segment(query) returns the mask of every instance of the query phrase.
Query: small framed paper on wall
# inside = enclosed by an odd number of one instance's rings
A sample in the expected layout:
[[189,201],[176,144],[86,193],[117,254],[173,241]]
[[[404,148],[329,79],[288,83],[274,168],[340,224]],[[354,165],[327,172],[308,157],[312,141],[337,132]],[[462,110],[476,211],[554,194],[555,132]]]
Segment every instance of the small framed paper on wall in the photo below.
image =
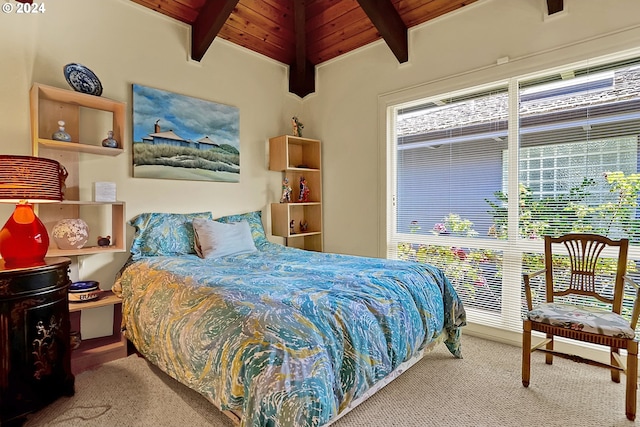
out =
[[116,183],[112,182],[94,182],[94,201],[99,202],[116,202]]

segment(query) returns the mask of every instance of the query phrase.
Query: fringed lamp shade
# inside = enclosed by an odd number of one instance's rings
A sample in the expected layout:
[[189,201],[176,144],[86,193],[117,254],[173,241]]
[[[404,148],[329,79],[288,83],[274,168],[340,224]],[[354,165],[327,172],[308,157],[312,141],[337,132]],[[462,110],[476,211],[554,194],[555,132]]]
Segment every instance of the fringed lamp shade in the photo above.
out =
[[44,260],[49,244],[49,237],[45,226],[34,213],[32,203],[43,203],[60,202],[62,198],[62,173],[63,169],[57,161],[49,159],[28,156],[0,155],[0,203],[16,203],[16,209],[0,231],[0,253],[7,267],[21,267],[39,264]]

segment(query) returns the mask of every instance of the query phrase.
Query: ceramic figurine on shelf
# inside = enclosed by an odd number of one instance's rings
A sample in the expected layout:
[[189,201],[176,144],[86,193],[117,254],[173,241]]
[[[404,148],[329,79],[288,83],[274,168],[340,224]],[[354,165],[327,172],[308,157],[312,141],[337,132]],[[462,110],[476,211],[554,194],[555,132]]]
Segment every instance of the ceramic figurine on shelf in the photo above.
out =
[[308,229],[308,222],[306,221],[304,222],[300,221],[300,232],[303,233],[307,231]]
[[114,132],[110,130],[107,134],[107,138],[105,138],[102,142],[102,146],[105,147],[114,148],[118,148],[118,142],[113,138],[114,136]]
[[103,247],[110,246],[111,242],[110,241],[110,236],[104,236],[106,237],[100,236],[99,236],[97,240],[97,242],[98,246]]
[[290,235],[296,234],[295,231],[295,222],[296,221],[292,220],[290,222]]
[[292,124],[292,128],[293,136],[302,137],[302,130],[305,126],[300,122],[296,116],[295,116],[291,118]]
[[52,140],[63,141],[67,142],[71,141],[71,137],[65,130],[65,121],[62,120],[58,121],[58,131],[54,132],[52,136]]
[[300,177],[300,192],[298,200],[300,202],[308,202],[309,200],[309,195],[310,191],[308,187],[307,188],[306,180],[304,177]]
[[287,203],[291,202],[291,195],[292,189],[287,178],[285,178],[282,183],[282,196],[280,200],[280,203]]

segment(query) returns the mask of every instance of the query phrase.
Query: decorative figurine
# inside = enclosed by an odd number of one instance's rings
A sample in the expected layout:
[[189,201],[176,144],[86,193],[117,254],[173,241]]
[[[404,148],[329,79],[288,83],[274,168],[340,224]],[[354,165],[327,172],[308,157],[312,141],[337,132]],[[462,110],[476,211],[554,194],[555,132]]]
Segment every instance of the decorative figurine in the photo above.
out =
[[110,246],[111,242],[110,241],[110,236],[104,236],[106,237],[100,236],[99,236],[97,240],[97,242],[98,246],[103,247]]
[[296,116],[293,116],[291,120],[292,122],[292,128],[293,136],[302,137],[302,130],[305,126],[300,122]]
[[305,178],[301,176],[300,179],[300,192],[298,200],[300,202],[308,202],[309,200],[309,195],[310,191],[308,187],[307,188],[306,180]]
[[68,142],[71,141],[71,137],[65,130],[65,121],[61,120],[57,122],[59,126],[58,131],[57,131],[53,133],[52,138],[53,140],[62,141]]
[[308,222],[306,221],[303,223],[301,220],[300,223],[300,232],[303,233],[307,231],[308,229]]
[[290,235],[296,234],[295,231],[295,222],[296,221],[292,220],[290,222]]
[[70,345],[72,350],[78,349],[81,344],[82,339],[81,338],[81,332],[79,331],[70,331]]
[[282,183],[282,196],[280,200],[280,203],[287,203],[291,202],[291,195],[292,189],[290,185],[289,186],[289,182],[288,178],[285,178]]
[[114,137],[114,133],[111,129],[107,134],[107,138],[103,139],[102,142],[102,146],[105,147],[114,148],[118,148],[118,142],[112,137]]

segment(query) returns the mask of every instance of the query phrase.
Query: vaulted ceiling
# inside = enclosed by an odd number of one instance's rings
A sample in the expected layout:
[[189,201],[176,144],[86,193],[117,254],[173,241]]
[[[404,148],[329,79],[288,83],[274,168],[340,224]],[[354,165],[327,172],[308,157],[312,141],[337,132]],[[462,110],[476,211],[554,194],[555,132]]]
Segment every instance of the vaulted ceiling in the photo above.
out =
[[[130,0],[143,6],[190,25],[192,29],[191,57],[197,61],[201,60],[216,36],[227,40],[290,66],[289,79],[289,90],[302,97],[314,91],[314,66],[382,38],[400,63],[406,62],[408,58],[408,29],[473,3],[478,0]],[[563,0],[547,0],[548,13],[552,14],[563,10]]]

